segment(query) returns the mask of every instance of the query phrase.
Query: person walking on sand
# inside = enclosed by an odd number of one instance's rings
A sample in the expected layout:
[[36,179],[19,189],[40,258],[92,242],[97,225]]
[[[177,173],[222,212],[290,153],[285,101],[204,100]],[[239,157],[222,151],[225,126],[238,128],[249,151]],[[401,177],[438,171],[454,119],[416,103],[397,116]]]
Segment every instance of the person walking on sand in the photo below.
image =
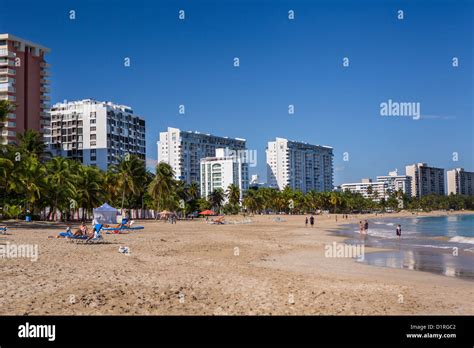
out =
[[366,234],[368,233],[369,225],[368,220],[365,220],[364,226],[364,230]]
[[308,225],[308,217],[306,217],[305,222],[305,227],[309,226]]
[[314,225],[314,217],[312,214],[310,218],[310,224],[312,228]]
[[398,224],[396,230],[396,234],[399,240],[400,240],[401,236],[401,226],[402,225]]
[[359,233],[362,234],[363,234],[363,230],[364,230],[362,221],[360,221],[359,224]]

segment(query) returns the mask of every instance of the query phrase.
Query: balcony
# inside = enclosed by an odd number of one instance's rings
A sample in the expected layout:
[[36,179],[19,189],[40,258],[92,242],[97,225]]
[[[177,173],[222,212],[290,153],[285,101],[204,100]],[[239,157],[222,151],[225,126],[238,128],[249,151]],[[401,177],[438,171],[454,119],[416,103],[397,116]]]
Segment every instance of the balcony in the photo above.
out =
[[41,78],[40,81],[40,83],[44,85],[48,85],[50,84],[50,80],[48,79]]
[[48,70],[44,69],[43,68],[40,72],[40,76],[43,77],[47,77],[51,76],[50,72]]
[[0,85],[0,92],[15,93],[16,91],[17,90],[13,87],[8,85]]
[[48,95],[43,94],[43,95],[40,96],[40,99],[46,101],[50,101],[51,99],[52,98]]
[[12,60],[6,59],[8,60],[0,60],[0,67],[10,66],[12,67],[14,66],[14,62]]
[[13,102],[17,101],[16,100],[16,97],[15,96],[7,95],[0,95],[0,100],[7,100]]
[[17,72],[13,69],[5,68],[0,68],[0,76],[9,75],[15,75],[16,73]]
[[45,62],[41,62],[40,65],[41,68],[50,68],[51,66],[49,63]]
[[46,110],[50,108],[50,105],[46,103],[41,103],[40,106],[40,108],[44,110],[46,109]]
[[0,49],[0,57],[16,58],[14,57],[16,56],[14,52],[9,51],[5,49]]
[[51,115],[47,112],[40,112],[40,117],[45,118],[49,118],[50,116]]

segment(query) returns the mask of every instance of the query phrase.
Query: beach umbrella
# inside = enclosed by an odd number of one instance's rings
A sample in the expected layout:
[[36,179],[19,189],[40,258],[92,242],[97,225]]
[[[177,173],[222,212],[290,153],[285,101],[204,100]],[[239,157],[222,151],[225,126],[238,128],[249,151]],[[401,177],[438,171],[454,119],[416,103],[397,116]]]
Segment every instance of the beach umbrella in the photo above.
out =
[[201,215],[217,215],[214,211],[210,210],[206,210],[199,213]]

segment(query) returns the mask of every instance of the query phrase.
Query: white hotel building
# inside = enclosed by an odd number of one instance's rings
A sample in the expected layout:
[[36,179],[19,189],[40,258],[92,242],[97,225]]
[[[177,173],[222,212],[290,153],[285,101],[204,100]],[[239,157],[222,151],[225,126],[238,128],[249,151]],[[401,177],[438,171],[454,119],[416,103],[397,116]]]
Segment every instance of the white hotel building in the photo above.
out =
[[384,182],[374,182],[370,179],[362,179],[362,181],[357,183],[346,183],[341,185],[341,191],[344,192],[349,191],[353,193],[357,193],[361,194],[364,198],[368,198],[373,200],[377,202],[384,198],[388,198],[388,183]]
[[461,168],[458,168],[447,171],[447,187],[448,195],[452,193],[456,195],[465,195],[474,196],[474,172],[468,172]]
[[276,138],[276,140],[269,142],[266,150],[267,168],[267,176],[268,186],[282,190],[287,186],[295,190],[299,190],[304,193],[313,190],[320,192],[333,190],[333,150],[331,147],[315,145],[299,142],[290,141],[283,138]]
[[401,191],[401,192],[410,196],[412,195],[411,188],[411,177],[406,175],[398,175],[397,170],[391,171],[388,175],[384,176],[377,176],[375,181],[385,183],[389,194]]
[[90,99],[75,101],[66,101],[54,105],[51,109],[51,133],[50,150],[54,156],[60,156],[76,160],[86,165],[96,166],[103,170],[107,169],[109,165],[117,163],[128,154],[134,154],[144,160],[146,155],[145,142],[145,120],[138,116],[134,115],[133,110],[127,106],[114,104],[110,102],[102,102]]
[[200,183],[201,176],[200,173],[200,160],[207,157],[214,157],[216,154],[216,149],[221,148],[237,151],[246,149],[246,139],[232,138],[216,136],[209,134],[204,134],[197,132],[185,131],[175,128],[168,127],[167,132],[160,132],[159,141],[157,142],[158,152],[158,161],[168,163],[174,170],[176,179],[189,183],[196,182]]
[[377,179],[375,183],[370,179],[362,179],[362,181],[358,183],[347,183],[341,185],[341,191],[349,191],[355,193],[360,193],[365,198],[369,198],[375,201],[379,201],[383,198],[388,199],[391,193],[394,193],[400,191],[405,194],[411,196],[411,177],[397,174],[397,170],[388,173],[390,175],[382,176],[377,176]]
[[[216,150],[215,157],[207,157],[200,160],[201,165],[200,176],[201,174],[200,187],[201,197],[206,198],[216,189],[222,189],[225,193],[230,185],[235,184],[240,190],[240,200],[243,196],[243,192],[248,189],[249,183],[248,163],[244,156],[229,155],[229,151],[221,148]],[[229,198],[225,197],[225,202],[227,202]]]

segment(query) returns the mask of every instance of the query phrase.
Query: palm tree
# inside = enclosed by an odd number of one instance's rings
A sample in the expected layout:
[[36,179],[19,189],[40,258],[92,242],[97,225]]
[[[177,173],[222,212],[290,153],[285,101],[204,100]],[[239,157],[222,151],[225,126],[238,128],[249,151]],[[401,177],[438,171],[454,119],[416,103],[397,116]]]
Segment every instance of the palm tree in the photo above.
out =
[[209,195],[208,199],[212,205],[213,208],[220,211],[220,209],[225,198],[225,194],[223,190],[220,188],[213,190]]
[[255,213],[258,209],[259,211],[258,195],[257,191],[258,190],[250,189],[245,192],[243,200],[243,204],[247,210],[248,209],[250,212]]
[[105,173],[104,180],[104,184],[106,196],[107,200],[114,206],[119,204],[120,195],[119,188],[118,180],[119,178],[119,174],[115,172],[115,168],[111,166],[108,169]]
[[50,209],[49,216],[55,212],[58,208],[62,211],[72,208],[71,205],[72,200],[76,195],[76,184],[78,180],[78,163],[74,161],[60,157],[55,157],[46,163],[47,175],[47,180],[49,188],[48,197],[48,201]]
[[24,155],[34,156],[39,159],[43,157],[45,153],[46,145],[43,139],[41,134],[33,130],[27,130],[17,135],[17,138],[19,142],[19,146],[18,148],[20,152]]
[[154,201],[156,205],[157,210],[168,209],[172,210],[176,204],[175,200],[176,198],[176,193],[175,191],[176,187],[174,178],[175,174],[171,166],[164,162],[160,162],[156,167],[156,172],[155,176],[148,187],[148,192],[150,196]]
[[77,202],[82,209],[82,219],[84,220],[86,211],[88,213],[92,212],[93,207],[98,206],[105,200],[106,193],[104,192],[103,187],[105,182],[104,175],[98,168],[89,166],[81,166],[79,168],[79,177],[77,183]]
[[21,160],[22,168],[21,174],[19,180],[20,180],[25,197],[26,208],[30,210],[33,214],[35,210],[35,203],[43,197],[47,190],[46,173],[46,169],[43,164],[38,161],[35,157],[28,157]]
[[125,197],[131,200],[133,195],[137,196],[143,194],[146,186],[146,168],[145,163],[142,159],[135,155],[129,155],[119,161],[117,165],[113,166],[112,170],[118,175],[118,185],[122,194],[121,209],[124,207]]
[[331,192],[330,197],[330,202],[332,206],[333,204],[334,209],[334,213],[338,212],[337,211],[337,208],[340,203],[341,203],[341,199],[338,193],[336,192]]
[[228,187],[226,194],[228,198],[230,204],[235,207],[236,205],[237,207],[240,203],[240,190],[238,186],[234,184],[230,184]]
[[369,198],[372,198],[373,190],[373,188],[370,184],[367,188],[367,194]]
[[14,111],[14,106],[10,101],[6,100],[0,100],[0,131],[2,130],[3,126],[3,122],[5,122],[7,120],[8,116],[8,114]]
[[190,200],[195,200],[199,198],[199,184],[196,182],[192,182],[188,187],[187,192],[188,190],[188,196]]

